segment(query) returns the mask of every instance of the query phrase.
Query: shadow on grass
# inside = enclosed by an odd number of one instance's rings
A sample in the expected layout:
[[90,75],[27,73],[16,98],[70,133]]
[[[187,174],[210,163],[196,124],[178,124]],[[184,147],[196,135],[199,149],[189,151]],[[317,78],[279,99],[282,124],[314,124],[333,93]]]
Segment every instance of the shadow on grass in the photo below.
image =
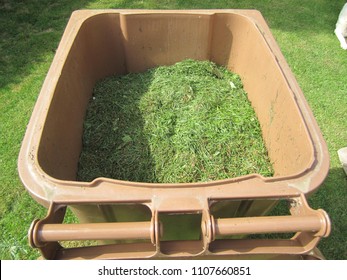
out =
[[52,0],[44,1],[26,1],[4,0],[0,2],[0,88],[5,87],[10,84],[17,84],[30,73],[30,70],[37,64],[45,61],[47,54],[50,61],[52,59],[66,24],[73,10],[80,8],[87,4],[89,1],[78,0],[72,1],[67,0],[57,1]]
[[283,31],[299,33],[303,32],[322,33],[333,33],[338,16],[344,1],[340,1],[341,3],[337,1],[321,0],[313,2],[308,0],[301,1],[296,0],[294,1],[274,1],[273,5],[269,5],[268,1],[262,1],[263,3],[255,4],[253,5],[261,11],[268,22],[271,28],[278,29]]
[[261,11],[268,22],[271,28],[280,29],[284,31],[300,32],[304,30],[310,30],[314,32],[333,32],[337,18],[343,2],[323,0],[313,2],[308,0],[302,1],[277,1],[269,6],[269,1],[213,1],[207,1],[203,2],[195,0],[187,1],[167,1],[163,4],[160,0],[142,1],[133,0],[125,1],[92,1],[80,0],[70,1],[66,0],[58,1],[51,0],[47,1],[26,1],[4,0],[0,4],[0,88],[12,83],[17,83],[24,78],[33,65],[44,61],[47,54],[51,60],[67,22],[73,10],[86,7],[99,8],[116,8],[193,9],[230,8],[257,9]]
[[[118,4],[106,2],[106,6],[110,8],[124,8],[157,9],[256,9],[260,11],[268,22],[271,28],[279,29],[283,31],[295,32],[310,31],[317,33],[325,32],[329,33],[333,33],[339,13],[345,1],[318,0],[313,2],[310,0],[302,0],[280,1],[264,0],[260,1],[248,0],[239,1],[221,0],[220,1],[210,0],[203,1],[199,0],[169,0],[165,1],[159,0],[150,0],[146,1],[134,0],[122,0]],[[96,4],[98,1],[94,1]]]

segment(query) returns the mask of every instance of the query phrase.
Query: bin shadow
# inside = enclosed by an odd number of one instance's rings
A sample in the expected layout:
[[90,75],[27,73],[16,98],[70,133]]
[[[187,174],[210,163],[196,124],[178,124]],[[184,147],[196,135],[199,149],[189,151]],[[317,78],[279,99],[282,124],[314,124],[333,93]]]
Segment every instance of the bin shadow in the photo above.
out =
[[96,178],[101,177],[137,182],[145,182],[152,183],[157,182],[155,174],[155,164],[144,128],[145,123],[141,111],[139,107],[141,98],[147,91],[151,83],[153,75],[153,71],[148,71],[140,75],[131,73],[127,75],[109,77],[99,81],[96,85],[87,110],[84,122],[83,145],[78,167],[77,180],[82,181],[91,181]]

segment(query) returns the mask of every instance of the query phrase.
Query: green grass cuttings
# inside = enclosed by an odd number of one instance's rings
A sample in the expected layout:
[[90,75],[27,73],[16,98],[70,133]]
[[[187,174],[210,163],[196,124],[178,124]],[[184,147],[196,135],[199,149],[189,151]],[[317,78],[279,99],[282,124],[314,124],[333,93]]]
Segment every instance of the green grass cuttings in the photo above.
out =
[[87,111],[84,124],[83,147],[79,163],[78,180],[90,181],[98,177],[105,177],[130,181],[166,183],[200,182],[230,178],[253,173],[257,173],[266,176],[272,176],[273,172],[262,138],[260,125],[244,90],[239,76],[208,61],[186,60],[171,66],[161,66],[142,73],[131,73],[126,75],[109,77],[97,83]]

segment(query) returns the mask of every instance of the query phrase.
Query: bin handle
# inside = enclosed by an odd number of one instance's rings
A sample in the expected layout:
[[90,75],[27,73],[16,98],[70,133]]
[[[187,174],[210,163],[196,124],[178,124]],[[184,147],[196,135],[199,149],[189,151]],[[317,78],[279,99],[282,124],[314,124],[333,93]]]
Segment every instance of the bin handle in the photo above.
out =
[[[322,237],[328,237],[331,227],[329,218],[325,211],[310,209],[305,197],[302,193],[299,197],[291,198],[290,216],[272,216],[225,218],[216,219],[210,214],[209,209],[202,209],[201,238],[202,250],[196,254],[210,258],[226,255],[230,256],[245,255],[283,254],[300,255],[309,254],[314,251],[315,247]],[[32,223],[29,233],[29,240],[32,247],[38,248],[46,259],[60,258],[78,257],[87,258],[91,256],[103,258],[137,258],[142,249],[147,252],[141,256],[148,257],[168,257],[161,252],[160,238],[163,230],[158,219],[158,212],[154,211],[151,221],[139,222],[105,223],[62,224],[67,205],[51,204],[47,217],[42,220],[36,220]],[[71,248],[65,249],[57,241],[90,240],[126,240],[142,240],[141,243],[104,245],[93,247]],[[266,233],[283,233],[292,232],[297,233],[290,239],[279,240],[265,239],[260,240],[248,239],[220,239],[227,235],[244,235]],[[143,240],[148,240],[152,243],[143,243]],[[176,244],[182,241],[172,241]],[[74,249],[75,253],[71,254]]]
[[[252,256],[277,255],[299,255],[305,258],[316,258],[321,259],[322,255],[313,256],[317,250],[316,246],[321,238],[329,236],[331,229],[331,223],[329,217],[325,211],[320,209],[316,210],[312,209],[308,204],[304,193],[296,197],[287,198],[290,202],[290,216],[269,216],[226,218],[222,218],[216,219],[207,211],[203,213],[202,224],[202,230],[205,248],[214,254],[221,256],[235,256],[248,255]],[[226,236],[232,236],[258,234],[263,233],[294,233],[293,237],[289,239],[222,239]]]
[[38,247],[47,242],[65,241],[84,240],[121,240],[135,239],[151,240],[153,244],[154,242],[152,235],[154,230],[152,222],[138,222],[106,223],[96,223],[74,224],[45,224],[37,220],[34,225],[33,238],[34,244]]
[[328,220],[326,213],[322,210],[318,210],[315,214],[300,216],[281,216],[257,217],[235,218],[213,219],[212,228],[213,236],[240,235],[270,233],[306,232],[314,233],[317,236],[326,237],[329,233],[328,224],[327,220]]

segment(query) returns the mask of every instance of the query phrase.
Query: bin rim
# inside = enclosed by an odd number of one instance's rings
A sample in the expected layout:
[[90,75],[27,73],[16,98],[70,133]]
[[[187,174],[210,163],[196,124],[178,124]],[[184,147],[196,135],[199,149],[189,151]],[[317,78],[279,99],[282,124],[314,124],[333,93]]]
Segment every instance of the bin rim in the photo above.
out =
[[[35,199],[46,206],[57,197],[69,200],[75,200],[74,194],[76,186],[85,190],[97,187],[120,191],[124,187],[138,190],[143,189],[188,189],[200,187],[221,188],[250,183],[260,187],[277,186],[280,192],[282,186],[292,188],[307,195],[312,194],[323,182],[328,174],[329,166],[329,156],[326,144],[311,110],[296,80],[276,42],[265,20],[259,11],[247,9],[205,9],[183,10],[151,10],[129,9],[102,9],[98,10],[79,10],[73,12],[64,33],[40,93],[23,140],[18,159],[18,170],[20,178],[26,188]],[[260,30],[263,38],[275,58],[280,71],[288,73],[286,81],[295,99],[298,110],[301,115],[310,139],[314,157],[306,168],[295,174],[272,177],[264,177],[258,174],[253,174],[232,178],[207,182],[185,183],[154,183],[132,182],[101,177],[89,182],[83,182],[57,179],[46,173],[39,164],[37,154],[43,128],[43,124],[39,118],[48,112],[47,103],[39,101],[52,99],[54,89],[59,78],[52,79],[50,73],[61,70],[63,66],[63,62],[67,55],[75,37],[84,22],[95,16],[109,13],[130,15],[141,14],[192,14],[196,15],[203,14],[233,14],[247,18]],[[104,200],[109,199],[109,195],[105,195]],[[85,191],[86,200],[89,192]]]

